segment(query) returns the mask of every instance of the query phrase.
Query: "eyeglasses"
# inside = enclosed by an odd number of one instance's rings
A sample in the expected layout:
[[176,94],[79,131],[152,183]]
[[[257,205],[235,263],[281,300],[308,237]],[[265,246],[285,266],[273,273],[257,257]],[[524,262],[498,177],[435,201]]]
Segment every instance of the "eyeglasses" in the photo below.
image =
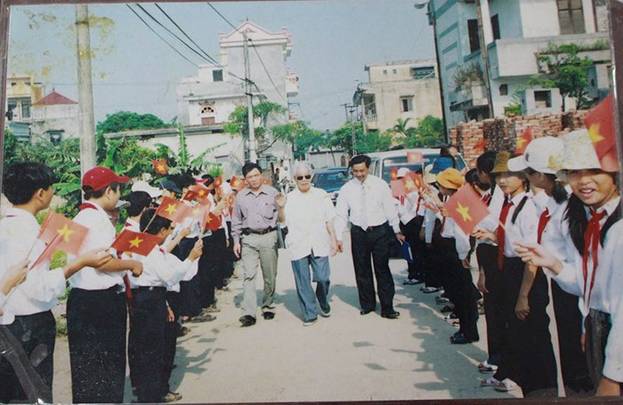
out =
[[312,176],[310,175],[305,175],[303,176],[296,176],[296,180],[301,181],[304,179],[308,180],[311,179]]

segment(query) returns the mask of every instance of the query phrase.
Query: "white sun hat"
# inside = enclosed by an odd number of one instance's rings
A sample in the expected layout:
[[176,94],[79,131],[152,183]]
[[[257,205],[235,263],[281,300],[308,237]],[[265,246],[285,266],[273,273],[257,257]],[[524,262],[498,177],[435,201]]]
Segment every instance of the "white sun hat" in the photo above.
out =
[[564,147],[561,159],[561,170],[573,170],[596,169],[601,169],[601,164],[587,130],[585,129],[579,129],[562,136]]
[[508,167],[511,172],[518,172],[530,168],[538,172],[548,174],[556,174],[561,168],[561,159],[564,148],[564,144],[562,140],[558,138],[550,136],[546,136],[532,140],[526,148],[524,154],[508,160]]
[[153,198],[157,198],[161,196],[162,194],[162,190],[158,188],[152,186],[147,183],[147,182],[138,180],[140,181],[135,181],[132,186],[131,191],[135,192],[136,191],[141,191],[146,192]]
[[408,168],[403,168],[405,167],[401,168],[397,171],[397,178],[401,178],[406,176],[410,171]]

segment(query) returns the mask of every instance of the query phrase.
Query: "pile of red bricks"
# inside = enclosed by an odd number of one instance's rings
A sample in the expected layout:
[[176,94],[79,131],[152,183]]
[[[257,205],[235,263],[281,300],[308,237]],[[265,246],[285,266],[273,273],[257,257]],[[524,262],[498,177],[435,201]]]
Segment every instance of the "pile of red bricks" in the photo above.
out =
[[529,127],[534,137],[548,135],[555,136],[583,126],[583,119],[587,111],[575,111],[571,112],[544,115],[520,116],[509,118],[502,118],[488,119],[481,121],[471,121],[467,123],[461,123],[451,129],[449,137],[450,143],[457,145],[463,156],[470,166],[474,166],[476,158],[486,150],[500,150],[514,151],[516,146],[516,139]]

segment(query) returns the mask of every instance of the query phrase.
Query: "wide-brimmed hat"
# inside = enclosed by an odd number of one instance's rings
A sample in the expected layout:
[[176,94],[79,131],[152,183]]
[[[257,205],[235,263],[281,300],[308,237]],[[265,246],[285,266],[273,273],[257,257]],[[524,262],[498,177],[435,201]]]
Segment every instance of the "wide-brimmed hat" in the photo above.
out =
[[546,136],[532,140],[526,148],[524,154],[508,160],[508,169],[512,172],[518,172],[530,168],[538,172],[548,174],[556,174],[561,167],[561,159],[564,148],[564,144],[562,140],[558,138],[550,136]]
[[597,169],[602,169],[602,166],[589,135],[587,129],[582,128],[568,133],[561,137],[564,147],[561,159],[561,170],[574,170]]
[[511,158],[511,154],[507,151],[497,152],[494,167],[491,173],[502,173],[510,171],[508,163]]
[[403,167],[404,168],[400,168],[397,172],[397,178],[401,178],[406,176],[411,171],[407,168]]
[[424,182],[428,184],[432,184],[436,182],[437,180],[435,175],[431,173],[433,166],[431,163],[424,168],[423,174],[423,178]]
[[464,185],[465,179],[463,175],[456,169],[452,168],[448,168],[437,174],[437,182],[442,186],[447,189],[457,190]]

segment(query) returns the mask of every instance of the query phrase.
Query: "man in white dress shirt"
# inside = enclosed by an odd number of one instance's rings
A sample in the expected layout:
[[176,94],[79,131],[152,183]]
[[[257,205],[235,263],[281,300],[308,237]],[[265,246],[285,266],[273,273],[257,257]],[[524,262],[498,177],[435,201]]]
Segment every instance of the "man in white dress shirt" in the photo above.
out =
[[360,314],[365,315],[376,310],[376,302],[371,259],[374,264],[374,272],[378,287],[378,294],[381,307],[381,316],[390,319],[398,319],[399,313],[393,308],[394,282],[389,266],[390,243],[395,236],[401,243],[406,239],[399,229],[399,218],[391,192],[388,184],[378,177],[369,174],[371,159],[365,155],[359,155],[352,158],[349,164],[354,177],[341,188],[337,201],[336,235],[339,250],[343,250],[342,237],[349,220],[352,225],[350,230],[351,238],[351,247],[361,310]]
[[[331,309],[327,298],[330,284],[330,276],[329,255],[334,255],[337,251],[337,242],[333,225],[333,221],[335,217],[335,209],[329,195],[324,190],[311,186],[312,168],[305,162],[297,162],[293,169],[293,173],[297,188],[287,194],[287,203],[284,195],[279,195],[276,200],[277,205],[281,207],[285,206],[285,221],[288,231],[286,243],[292,266],[299,300],[303,312],[304,326],[312,325],[317,321],[318,311],[316,305],[317,298],[321,316],[326,317],[330,316]],[[312,287],[309,270],[311,266],[313,273],[313,281],[317,282],[315,294]]]

